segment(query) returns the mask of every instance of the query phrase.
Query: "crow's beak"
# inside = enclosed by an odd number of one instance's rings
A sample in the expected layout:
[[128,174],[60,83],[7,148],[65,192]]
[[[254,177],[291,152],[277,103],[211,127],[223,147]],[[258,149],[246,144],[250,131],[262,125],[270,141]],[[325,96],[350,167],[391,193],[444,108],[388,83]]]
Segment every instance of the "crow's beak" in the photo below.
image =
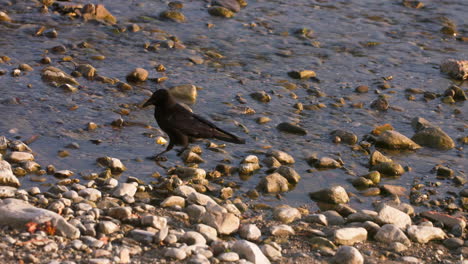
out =
[[151,98],[147,100],[142,106],[142,107],[146,107],[153,104]]

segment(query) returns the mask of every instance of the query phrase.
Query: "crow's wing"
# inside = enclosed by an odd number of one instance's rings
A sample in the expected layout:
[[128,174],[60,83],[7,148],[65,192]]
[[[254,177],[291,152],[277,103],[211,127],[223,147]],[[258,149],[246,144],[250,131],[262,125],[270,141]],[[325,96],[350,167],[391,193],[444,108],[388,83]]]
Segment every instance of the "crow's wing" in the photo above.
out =
[[240,143],[244,142],[244,140],[216,126],[216,125],[202,117],[193,113],[183,106],[177,103],[171,110],[173,110],[168,120],[168,121],[174,129],[176,129],[188,136],[196,138],[215,138],[235,143]]

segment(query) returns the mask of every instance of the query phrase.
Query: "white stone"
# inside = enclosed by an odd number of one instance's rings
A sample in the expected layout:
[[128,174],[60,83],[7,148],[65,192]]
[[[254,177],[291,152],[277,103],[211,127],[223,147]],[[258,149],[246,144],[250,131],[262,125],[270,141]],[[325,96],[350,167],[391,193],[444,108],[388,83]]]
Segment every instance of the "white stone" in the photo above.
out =
[[195,226],[195,230],[200,233],[205,237],[207,241],[211,242],[212,241],[216,241],[217,239],[217,234],[218,234],[216,229],[210,226],[203,224],[198,224]]
[[196,204],[200,205],[205,206],[210,203],[217,204],[210,196],[196,192],[193,192],[188,195],[187,200],[189,203]]
[[245,224],[241,226],[239,232],[240,237],[251,241],[255,241],[259,240],[261,236],[261,232],[259,228],[254,224]]
[[56,229],[58,234],[73,239],[78,238],[80,234],[79,230],[75,227],[67,222],[63,217],[51,211],[44,209],[35,207],[21,200],[9,198],[8,199],[0,200],[0,222],[4,225],[9,225],[15,227],[24,228],[24,225],[29,222],[42,223],[50,221]]
[[205,237],[201,234],[197,232],[193,231],[187,231],[180,239],[180,241],[189,245],[202,245],[200,246],[206,245],[206,241]]
[[367,239],[367,231],[366,229],[361,227],[355,228],[349,227],[351,228],[342,228],[335,231],[334,235],[334,239],[337,244],[352,246],[356,243],[366,241]]
[[286,205],[282,205],[275,208],[274,213],[274,217],[275,219],[280,221],[285,224],[288,224],[296,220],[301,218],[301,214],[299,210],[295,208]]
[[187,185],[181,185],[174,190],[174,194],[178,196],[181,196],[187,198],[191,193],[195,193],[197,192],[194,188]]
[[220,234],[228,235],[238,230],[240,224],[240,220],[238,217],[231,213],[213,212],[208,212],[203,215],[202,220],[203,223],[213,227],[218,231],[219,235]]
[[99,227],[99,231],[104,234],[111,234],[119,230],[119,226],[113,222],[111,221],[102,221],[98,224]]
[[181,260],[185,259],[187,257],[187,253],[183,250],[178,248],[167,248],[165,251],[164,256],[176,259]]
[[331,260],[331,264],[362,264],[364,263],[364,259],[360,252],[355,248],[351,246],[341,246],[337,251],[335,255]]
[[447,237],[445,233],[442,229],[435,227],[425,226],[421,226],[411,225],[407,230],[408,235],[411,240],[420,243],[424,244],[427,243],[432,240],[441,240],[446,238]]
[[95,201],[94,202],[101,198],[102,195],[100,191],[96,189],[92,188],[88,188],[81,190],[77,193],[81,196],[91,201]]
[[34,160],[34,156],[31,153],[25,152],[14,151],[12,152],[6,156],[6,159],[13,163],[17,163],[21,162],[30,161]]
[[165,217],[150,215],[145,215],[147,216],[143,216],[141,220],[143,226],[151,226],[158,229],[161,229],[167,226],[167,220]]
[[384,205],[381,209],[378,214],[377,219],[381,224],[393,224],[400,228],[400,229],[404,230],[409,226],[413,223],[412,222],[411,219],[409,215],[399,210],[387,205]]
[[116,187],[113,193],[113,196],[118,197],[128,196],[133,197],[135,194],[137,190],[137,184],[135,183],[121,183],[120,185]]
[[271,234],[274,236],[283,236],[294,235],[295,233],[294,229],[290,226],[286,225],[279,225],[277,226],[272,226],[270,230]]
[[253,243],[246,240],[237,240],[232,247],[232,250],[240,255],[241,258],[244,258],[251,262],[255,264],[269,264],[271,263],[268,258],[264,255],[257,245]]
[[169,196],[171,197],[167,197],[163,202],[161,202],[160,206],[163,207],[169,207],[178,206],[183,208],[184,206],[185,208],[185,200],[183,197],[179,196]]
[[233,252],[226,252],[221,254],[217,257],[220,261],[229,262],[235,262],[239,260],[239,255],[237,253]]
[[411,243],[407,236],[406,236],[402,230],[395,225],[391,224],[387,224],[383,226],[379,229],[379,230],[374,237],[375,240],[385,243],[389,244],[393,242],[399,242],[407,246],[409,246]]
[[261,246],[261,250],[264,254],[269,259],[273,261],[278,261],[280,260],[282,256],[281,252],[281,248],[278,248],[270,244],[266,244]]

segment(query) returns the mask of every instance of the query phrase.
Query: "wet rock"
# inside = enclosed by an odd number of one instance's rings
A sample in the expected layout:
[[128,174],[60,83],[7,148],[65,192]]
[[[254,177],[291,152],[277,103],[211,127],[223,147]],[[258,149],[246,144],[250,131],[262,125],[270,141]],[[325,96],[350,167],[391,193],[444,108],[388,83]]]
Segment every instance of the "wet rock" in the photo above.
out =
[[442,222],[446,227],[453,228],[457,226],[460,226],[463,230],[466,226],[466,222],[463,219],[448,215],[443,213],[432,211],[425,211],[420,214],[421,216],[431,220],[432,221]]
[[307,133],[307,131],[303,128],[297,125],[291,123],[285,122],[283,122],[277,125],[277,129],[283,132],[300,135],[306,135]]
[[389,108],[389,104],[387,100],[383,97],[380,97],[372,102],[370,106],[373,110],[374,109],[381,111],[385,111]]
[[283,205],[276,207],[273,213],[275,219],[285,224],[287,224],[291,223],[296,220],[301,218],[301,214],[299,210],[295,208],[291,207],[287,205]]
[[427,243],[432,240],[441,240],[446,238],[447,237],[445,233],[442,229],[436,227],[426,226],[421,226],[411,225],[407,230],[408,235],[410,239],[416,242],[423,244]]
[[241,258],[244,258],[251,262],[255,264],[270,264],[270,261],[268,259],[262,252],[257,245],[248,241],[244,240],[237,240],[232,247],[232,250],[240,255]]
[[211,211],[213,212],[208,212],[203,215],[202,220],[203,223],[215,228],[219,234],[228,235],[238,230],[240,223],[240,221],[238,217],[231,213],[226,213],[215,211]]
[[14,197],[17,190],[17,188],[16,187],[8,186],[0,186],[0,198],[2,199],[6,198],[10,198]]
[[239,12],[241,8],[241,7],[238,1],[234,0],[213,0],[212,3],[213,6],[220,6],[228,9],[233,12]]
[[445,60],[441,63],[440,68],[441,72],[448,74],[451,77],[455,79],[463,80],[468,79],[468,61],[464,60],[446,59],[448,60]]
[[190,56],[188,59],[195,64],[198,64],[199,65],[204,63],[204,59],[202,57],[198,56]]
[[391,195],[404,196],[408,196],[407,191],[407,189],[401,186],[385,184],[381,186],[381,189],[383,193]]
[[314,156],[312,156],[307,159],[308,163],[312,165],[317,168],[324,169],[328,169],[341,168],[342,166],[342,164],[338,161],[332,158],[328,157],[317,158]]
[[330,263],[335,264],[362,264],[364,263],[364,259],[360,252],[355,248],[351,246],[341,246],[333,257]]
[[198,179],[198,180],[207,178],[206,177],[206,171],[202,169],[198,168],[186,167],[179,167],[173,172],[181,178],[184,179]]
[[123,82],[118,82],[116,85],[119,90],[124,91],[129,91],[133,89],[133,88],[130,84]]
[[277,150],[276,150],[269,152],[269,155],[272,156],[282,164],[291,164],[295,163],[295,161],[293,157],[289,154],[285,152]]
[[96,71],[96,70],[92,65],[88,64],[78,64],[75,70],[81,73],[83,77],[84,77],[91,80],[95,77]]
[[237,262],[239,259],[239,255],[237,253],[233,252],[226,252],[221,254],[217,257],[220,261],[225,262]]
[[182,23],[186,21],[186,19],[183,13],[177,10],[167,10],[160,13],[160,17],[163,19],[168,20],[179,23]]
[[301,71],[292,71],[288,72],[288,74],[291,78],[296,79],[306,79],[316,77],[316,73],[314,71],[310,70],[303,70]]
[[101,4],[93,5],[95,4],[87,4],[85,5],[84,5],[81,11],[83,19],[86,21],[91,20],[96,20],[98,21],[107,23],[112,25],[117,23],[117,19]]
[[259,240],[261,236],[261,232],[259,228],[254,224],[244,224],[240,227],[239,232],[240,237],[246,239],[246,240],[255,241]]
[[59,170],[54,173],[54,176],[58,178],[68,178],[74,175],[74,172],[70,170]]
[[8,14],[2,11],[0,11],[0,22],[11,22],[11,19]]
[[142,68],[136,68],[126,76],[127,81],[130,82],[142,82],[147,80],[148,76],[148,71]]
[[177,196],[171,196],[167,198],[162,202],[161,202],[160,206],[163,207],[169,207],[178,206],[182,208],[185,207],[185,200],[183,197]]
[[366,85],[361,85],[355,88],[355,92],[360,93],[367,93],[369,91],[369,87]]
[[13,163],[18,163],[23,162],[30,161],[34,160],[34,156],[30,153],[24,152],[14,151],[6,155],[5,159]]
[[263,116],[259,117],[256,120],[257,123],[259,124],[263,124],[267,123],[271,121],[271,118]]
[[411,242],[401,229],[395,225],[391,224],[386,224],[381,227],[374,237],[375,240],[385,243],[389,244],[393,242],[399,242],[407,246],[411,245]]
[[267,193],[274,193],[285,192],[289,190],[288,184],[288,180],[282,176],[278,173],[273,173],[262,178],[256,188]]
[[372,168],[371,169],[376,171],[387,176],[399,176],[405,173],[403,166],[397,163],[391,162],[383,162],[372,166]]
[[75,85],[79,85],[79,83],[72,77],[61,70],[57,68],[50,66],[43,68],[41,75],[42,79],[47,82],[54,82],[58,84],[59,85],[66,84]]
[[[306,216],[304,220],[309,223],[320,224],[318,225],[328,226],[328,222],[327,217],[323,214],[311,214],[307,216]],[[344,220],[343,219],[340,215],[342,222],[344,222]]]
[[188,149],[184,151],[181,156],[182,160],[186,163],[203,163],[205,162],[202,157]]
[[404,230],[409,226],[412,224],[411,219],[409,215],[399,210],[387,205],[384,205],[379,211],[377,218],[380,223],[385,224],[392,224]]
[[4,185],[18,188],[20,185],[20,183],[16,176],[14,175],[10,165],[7,161],[1,160],[0,161],[0,185]]
[[34,222],[39,224],[50,221],[57,231],[59,235],[74,239],[79,237],[80,233],[78,229],[69,223],[61,216],[51,211],[44,209],[35,207],[21,200],[9,198],[0,201],[0,220],[3,225],[7,225],[18,228],[23,228],[27,222]]
[[101,157],[97,159],[97,161],[98,163],[106,167],[110,168],[113,174],[119,174],[126,170],[126,168],[120,160],[116,158],[108,157]]
[[285,236],[294,235],[295,233],[294,229],[290,226],[286,225],[279,225],[277,226],[272,226],[270,229],[270,233],[274,236]]
[[334,242],[338,244],[351,246],[359,242],[363,242],[367,240],[367,230],[361,227],[357,227],[359,228],[342,228],[335,231],[334,236]]
[[24,64],[21,64],[17,67],[22,71],[33,71],[33,69],[30,65],[23,63]]
[[301,177],[293,168],[286,166],[282,165],[284,166],[280,166],[275,172],[279,173],[281,175],[288,180],[289,183],[294,184],[298,183],[301,178]]
[[2,136],[0,136],[0,150],[4,150],[8,148],[9,142],[9,141],[6,137]]
[[380,152],[376,150],[374,151],[373,151],[370,157],[369,161],[369,165],[372,166],[373,166],[380,163],[387,162],[393,162],[393,160],[387,157]]
[[[266,103],[271,101],[271,96],[269,95],[264,91],[259,91],[261,92],[254,92],[250,94],[251,97],[256,100],[260,102]],[[234,1],[235,3],[235,0]]]
[[133,197],[135,194],[137,190],[137,185],[134,183],[122,183],[114,190],[112,195],[116,197],[120,197],[127,196]]
[[396,131],[392,130],[388,130],[380,134],[376,141],[376,146],[389,149],[414,150],[421,148],[419,145],[410,139]]
[[331,132],[331,135],[335,137],[339,137],[341,142],[351,145],[353,145],[357,143],[358,139],[357,135],[351,132],[343,130],[335,130]]
[[208,8],[208,13],[213,16],[215,16],[227,18],[231,18],[234,16],[234,12],[224,7],[220,6],[213,6]]
[[187,102],[192,104],[196,102],[197,96],[197,89],[195,85],[189,84],[185,84],[181,85],[175,86],[169,88],[169,92],[175,97],[179,99]]
[[468,98],[464,90],[458,86],[454,85],[452,85],[445,91],[445,95],[452,97],[454,100],[455,101],[466,101]]
[[423,118],[415,118],[412,122],[413,128],[415,128],[416,132],[412,139],[417,143],[423,146],[429,147],[442,150],[448,150],[454,148],[455,144],[453,140],[443,131],[439,128],[434,126]]
[[327,203],[336,204],[347,203],[349,202],[349,198],[344,188],[340,186],[334,186],[334,187],[322,189],[318,191],[309,193],[309,196],[314,200],[321,201]]

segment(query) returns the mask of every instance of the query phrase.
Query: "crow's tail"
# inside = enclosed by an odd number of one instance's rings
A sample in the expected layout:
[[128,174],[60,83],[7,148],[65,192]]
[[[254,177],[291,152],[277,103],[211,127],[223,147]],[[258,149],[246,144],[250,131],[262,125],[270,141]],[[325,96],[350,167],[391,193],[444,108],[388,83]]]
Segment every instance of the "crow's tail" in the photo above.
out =
[[237,144],[245,144],[246,140],[235,135],[223,130],[218,128],[218,131],[216,131],[217,133],[213,136],[217,139]]

